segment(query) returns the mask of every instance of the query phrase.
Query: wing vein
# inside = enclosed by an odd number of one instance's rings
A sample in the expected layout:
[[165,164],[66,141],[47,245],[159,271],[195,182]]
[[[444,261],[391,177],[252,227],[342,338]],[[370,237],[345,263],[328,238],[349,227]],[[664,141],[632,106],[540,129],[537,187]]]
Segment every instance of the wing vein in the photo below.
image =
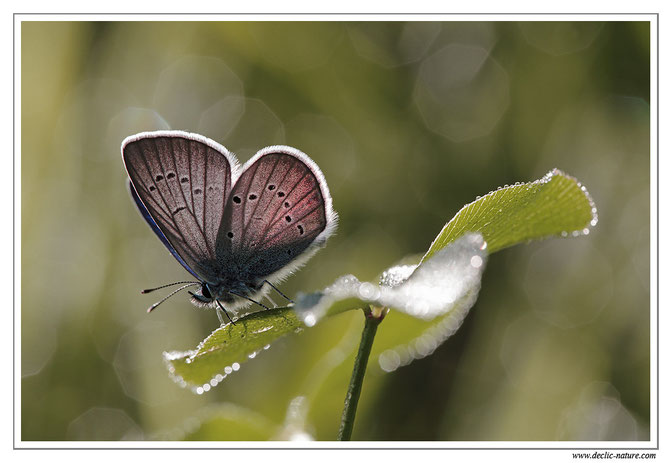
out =
[[[269,231],[273,228],[274,225],[278,223],[282,218],[282,213],[279,217],[272,222],[266,227],[264,235],[262,241],[266,239]],[[308,196],[313,192],[310,190],[306,194],[299,199],[288,211],[288,212],[292,210],[299,204]],[[297,182],[287,195],[287,197],[296,189],[299,184],[308,174],[307,171]],[[279,206],[275,213],[277,215],[278,211],[282,208],[284,201],[282,201]]]
[[[208,201],[207,197],[208,195],[207,180],[208,176],[207,174],[208,168],[209,158],[207,154],[207,148],[204,157],[204,172],[202,193],[203,195],[203,222],[202,220],[204,232],[203,233],[207,251],[210,253],[209,245],[205,229],[207,228],[206,223],[206,208],[208,205]],[[210,255],[214,255],[214,251]]]
[[[241,228],[242,228],[240,243],[238,247],[239,249],[243,244],[243,237],[246,235],[248,226],[252,219],[246,223],[245,218],[247,210],[247,202],[245,197],[242,198],[242,202],[243,208],[242,213],[242,219],[243,223]],[[256,163],[252,166],[254,167],[254,171],[251,176],[248,187],[248,192],[254,178],[255,177],[259,167],[259,163]],[[261,201],[261,193],[257,199],[259,200],[257,203]],[[239,179],[242,178],[242,174]]]
[[[155,183],[156,189],[163,203],[162,205],[157,202],[161,209],[167,217],[173,217],[169,210],[168,204],[159,187]],[[149,176],[154,184],[154,178],[153,180],[151,169],[143,152],[142,149],[138,148],[139,155],[141,159],[147,170]]]
[[[174,203],[177,207],[177,201],[175,193],[169,184],[165,166],[159,154],[160,151],[158,147],[156,138],[152,138],[152,140],[156,154],[157,160],[163,175],[165,184],[167,189],[170,193]],[[195,248],[188,244],[188,241],[181,228],[174,220],[175,214],[171,212],[171,216],[176,225],[183,242],[193,251],[195,255],[199,255],[196,251],[202,251],[197,243]],[[207,241],[205,238],[205,234],[198,227],[204,239],[206,247],[205,251],[209,254],[210,252],[207,245]],[[197,222],[193,212],[189,211],[190,214],[196,223]],[[176,159],[172,155],[172,142],[171,145],[171,155],[173,158],[174,163]],[[180,192],[183,196],[185,205],[186,205],[186,201],[180,187]]]
[[[169,210],[163,212],[172,219],[163,219],[167,222],[171,222],[175,224],[175,228],[181,238],[182,243],[191,250],[193,254],[198,255],[194,251],[196,250],[192,248],[188,244],[186,239],[181,229],[174,220],[173,215]],[[140,155],[145,165],[150,176],[150,178],[152,174],[150,169],[145,155],[144,154],[142,149],[139,150]],[[157,185],[157,190],[162,200],[166,207],[168,207],[168,204],[160,188],[159,189]],[[158,162],[163,174],[165,179],[165,170],[160,160]],[[172,191],[171,194],[172,197]],[[156,144],[155,147],[156,149]]]
[[[295,221],[293,222],[298,222],[302,220],[306,217],[313,213],[316,210],[323,206],[319,203],[318,205],[311,209],[306,213]],[[270,236],[266,236],[265,235],[264,240],[270,240],[274,238],[278,235],[283,232],[287,229],[289,225],[288,225],[283,228],[277,231],[277,232]]]
[[[242,242],[242,237],[246,237],[249,226],[253,221],[255,215],[260,203],[261,203],[262,197],[266,192],[266,187],[260,193],[256,204],[249,219],[245,224],[241,240]],[[268,176],[267,180],[270,180],[277,167],[279,163],[280,159],[278,156],[272,169]],[[258,171],[258,166],[252,178],[253,180],[256,176],[256,172]],[[269,209],[271,204],[269,201],[269,206],[265,209]],[[274,192],[270,194],[274,197]]]

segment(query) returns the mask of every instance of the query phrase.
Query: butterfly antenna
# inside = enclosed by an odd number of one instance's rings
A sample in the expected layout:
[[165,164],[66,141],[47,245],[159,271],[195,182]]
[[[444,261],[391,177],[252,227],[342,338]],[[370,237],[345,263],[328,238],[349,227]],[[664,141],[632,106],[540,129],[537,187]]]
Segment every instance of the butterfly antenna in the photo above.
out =
[[230,294],[243,298],[260,306],[267,310],[270,310],[270,308],[263,304],[248,297],[231,291],[226,291]]
[[164,285],[155,288],[145,289],[141,291],[141,294],[146,294],[154,291],[160,289],[180,284],[184,284],[188,283],[193,284],[200,284],[199,282],[195,282],[181,281],[182,282],[177,282]]
[[291,303],[294,304],[294,301],[289,298],[284,294],[277,288],[271,283],[267,280],[264,280],[265,284],[266,283],[283,297]]
[[219,307],[224,312],[231,323],[231,324],[235,325],[229,314],[219,301],[220,300],[215,299],[216,302]]
[[[161,304],[174,295],[180,291],[190,286],[198,285],[202,284],[199,282],[190,282],[188,283],[183,286],[172,292],[159,301],[154,304],[148,308],[147,312],[149,313],[152,311]],[[171,285],[166,285],[169,286]]]

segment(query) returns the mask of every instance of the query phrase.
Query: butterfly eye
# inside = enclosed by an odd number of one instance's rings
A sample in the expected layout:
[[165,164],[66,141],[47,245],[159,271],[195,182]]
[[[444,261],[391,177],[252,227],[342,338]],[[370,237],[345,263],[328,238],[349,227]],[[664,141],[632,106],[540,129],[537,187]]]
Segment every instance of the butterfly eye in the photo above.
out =
[[210,293],[209,289],[206,284],[203,284],[201,289],[202,293],[203,296],[207,298],[212,298],[212,294]]

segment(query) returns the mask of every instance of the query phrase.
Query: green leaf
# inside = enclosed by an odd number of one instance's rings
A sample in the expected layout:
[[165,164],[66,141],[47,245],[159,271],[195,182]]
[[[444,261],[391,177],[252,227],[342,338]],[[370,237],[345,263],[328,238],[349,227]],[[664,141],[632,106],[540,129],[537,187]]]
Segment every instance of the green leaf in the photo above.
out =
[[[199,394],[209,390],[249,358],[253,357],[281,336],[315,324],[322,317],[375,305],[396,308],[406,314],[394,313],[394,320],[405,325],[405,337],[385,340],[385,330],[380,330],[374,355],[380,355],[380,366],[385,369],[392,369],[429,354],[458,328],[477,295],[486,254],[522,242],[554,235],[575,236],[588,233],[590,227],[597,223],[596,209],[586,189],[575,179],[556,169],[535,182],[503,187],[463,207],[438,235],[419,265],[393,267],[383,274],[381,286],[361,282],[351,275],[342,277],[322,292],[299,295],[295,309],[281,308],[254,313],[216,330],[193,351],[164,353],[169,370],[177,382]],[[485,253],[472,243],[453,243],[469,232],[480,233],[488,244]],[[472,257],[478,259],[477,272],[468,265]]]
[[[431,278],[418,278],[422,291],[407,292],[409,304],[433,292],[432,288],[440,290],[452,273],[464,274],[463,269],[444,267],[445,263],[459,260],[458,254],[444,257],[444,263],[435,260],[449,249],[450,245],[469,232],[479,232],[487,242],[487,252],[491,253],[515,244],[554,235],[565,236],[576,236],[587,234],[590,227],[597,223],[597,214],[595,206],[586,189],[575,179],[555,169],[541,179],[530,183],[503,187],[463,207],[438,235],[418,265],[404,265],[393,267],[384,272],[381,278],[381,285],[405,287],[412,279],[411,275],[436,262],[437,270],[422,272],[429,274]],[[384,328],[378,331],[371,357],[383,370],[390,371],[430,354],[458,329],[477,296],[480,279],[479,273],[462,297],[444,311],[434,311],[438,317],[418,317],[413,309],[390,313],[386,318]],[[341,291],[325,290],[329,297],[318,300],[314,308],[324,311],[329,316],[339,297],[356,295],[362,284],[354,276],[347,276],[350,285],[356,284],[355,289],[342,287]],[[339,280],[329,288],[338,288]],[[396,307],[387,300],[387,307]]]
[[294,307],[295,311],[306,326],[310,327],[315,325],[317,321],[326,316],[332,316],[350,310],[363,309],[369,306],[371,301],[362,298],[359,293],[359,289],[361,284],[357,278],[352,275],[346,275],[339,278],[330,286],[323,291],[305,294],[300,292],[297,296],[297,301]]
[[393,371],[412,362],[430,355],[445,341],[459,329],[464,319],[475,302],[477,297],[477,291],[475,290],[465,295],[450,311],[429,321],[419,319],[397,311],[389,313],[384,320],[383,328],[379,329],[376,338],[371,354],[372,364],[387,372]]
[[489,254],[519,243],[551,236],[577,236],[589,233],[589,228],[597,224],[597,212],[592,199],[586,189],[574,178],[555,168],[541,179],[528,183],[523,183],[503,187],[486,195],[463,207],[443,228],[432,244],[422,260],[424,261],[453,241],[467,232],[480,232],[487,243]]
[[477,294],[486,260],[485,244],[480,234],[470,233],[461,237],[418,266],[408,265],[396,266],[384,271],[379,284],[359,281],[356,277],[349,275],[340,278],[333,284],[320,293],[315,293],[299,297],[294,308],[301,320],[308,326],[312,326],[324,316],[370,305],[395,309],[425,320],[430,320],[448,313],[458,306],[467,294]]
[[198,394],[208,391],[228,375],[239,369],[241,364],[254,357],[269,346],[272,342],[289,333],[300,331],[304,325],[298,320],[291,308],[286,307],[252,313],[236,321],[235,325],[230,323],[220,327],[211,333],[195,350],[183,352],[164,352],[164,359],[174,380],[183,387],[189,387]]

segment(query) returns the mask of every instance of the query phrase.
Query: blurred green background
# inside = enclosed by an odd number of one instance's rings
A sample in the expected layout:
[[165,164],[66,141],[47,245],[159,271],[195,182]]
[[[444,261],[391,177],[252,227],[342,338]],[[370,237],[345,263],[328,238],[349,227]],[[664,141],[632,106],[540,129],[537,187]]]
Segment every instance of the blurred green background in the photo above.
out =
[[[650,31],[649,22],[349,22],[21,22],[21,212],[22,216],[21,399],[21,440],[207,439],[228,440],[335,438],[363,319],[361,313],[346,313],[276,343],[208,393],[199,396],[172,383],[163,364],[162,351],[191,349],[218,325],[216,314],[192,307],[184,295],[174,297],[149,316],[144,310],[161,296],[140,296],[139,290],[187,277],[140,217],[127,194],[119,147],[124,137],[142,131],[168,128],[199,132],[223,144],[243,161],[268,144],[290,144],[309,154],[325,172],[340,219],[339,232],[309,264],[280,287],[287,294],[320,289],[347,272],[369,281],[405,255],[424,252],[444,224],[466,203],[501,185],[538,179],[555,166],[578,178],[591,191],[601,220],[588,237],[549,240],[511,248],[490,256],[479,298],[461,329],[429,356],[387,373],[372,356],[353,437],[362,440],[648,440],[650,419]],[[404,339],[405,316],[392,312],[378,330],[380,339]]]

